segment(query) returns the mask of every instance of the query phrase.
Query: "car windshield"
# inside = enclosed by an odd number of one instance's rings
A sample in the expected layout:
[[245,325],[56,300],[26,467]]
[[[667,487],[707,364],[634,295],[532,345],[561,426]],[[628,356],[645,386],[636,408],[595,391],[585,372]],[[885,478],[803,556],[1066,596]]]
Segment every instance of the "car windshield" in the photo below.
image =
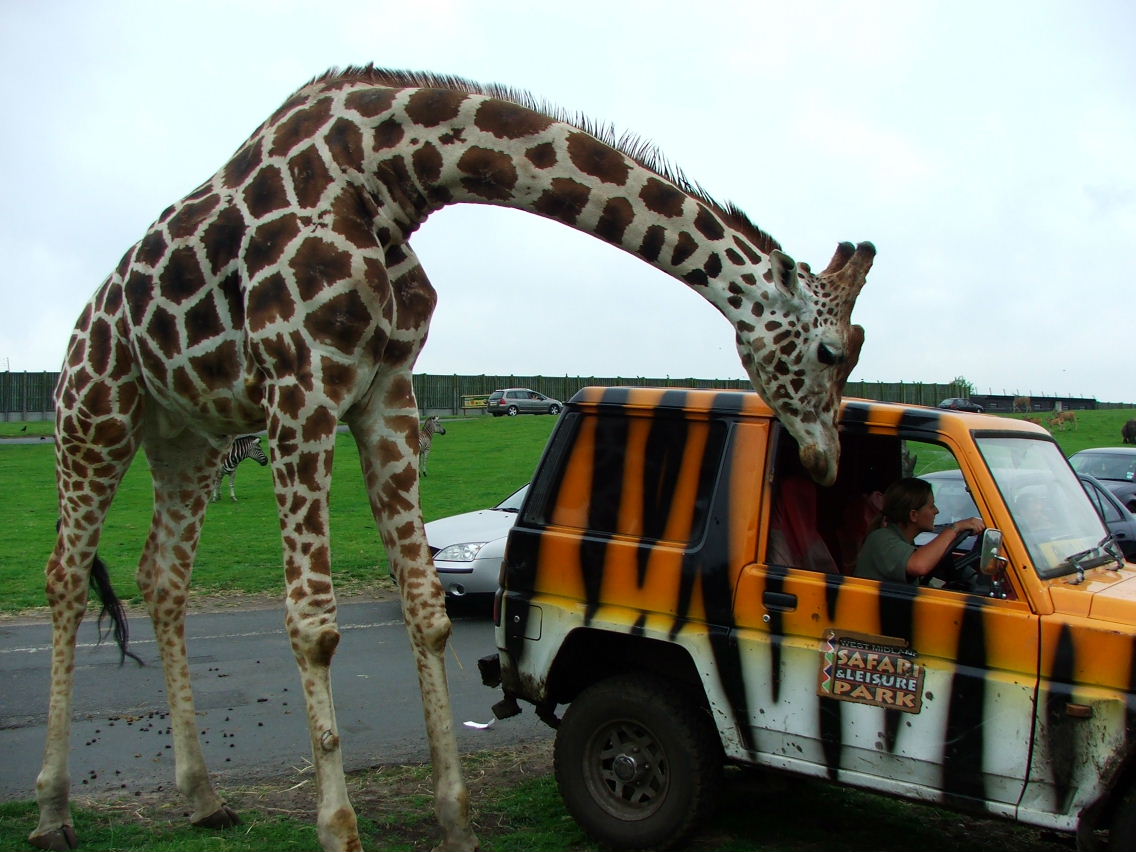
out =
[[961,471],[952,471],[947,473],[933,474],[924,477],[932,483],[936,507],[939,511],[934,522],[937,530],[957,521],[978,516],[979,512],[961,475]]
[[1118,454],[1092,453],[1083,452],[1076,455],[1069,461],[1078,473],[1085,473],[1100,479],[1132,481],[1136,478],[1136,453],[1128,454]]
[[518,512],[523,502],[529,486],[526,484],[493,508],[497,510],[511,512]]
[[1011,437],[984,437],[976,440],[1020,533],[1039,576],[1047,579],[1116,561],[1106,546],[1109,534],[1078,479],[1065,460],[1056,444],[1049,441]]

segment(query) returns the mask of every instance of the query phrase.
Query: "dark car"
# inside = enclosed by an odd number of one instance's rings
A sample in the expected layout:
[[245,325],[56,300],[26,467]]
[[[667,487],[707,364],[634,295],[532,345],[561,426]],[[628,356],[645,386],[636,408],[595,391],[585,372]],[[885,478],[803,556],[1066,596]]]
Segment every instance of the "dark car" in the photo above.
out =
[[980,413],[984,411],[983,407],[966,398],[948,398],[941,401],[937,407],[941,409],[945,409]]
[[1093,476],[1113,493],[1132,512],[1136,512],[1136,448],[1106,447],[1085,450],[1075,453],[1069,460],[1075,471]]
[[[1079,473],[1078,478],[1109,530],[1113,534],[1127,561],[1136,562],[1136,518],[1104,484],[1090,475]],[[978,511],[960,470],[954,469],[925,474],[921,477],[932,484],[939,514],[936,518],[936,529],[964,518],[978,516]],[[1032,488],[1039,494],[1044,493],[1046,485],[1030,478],[1022,483],[1023,488]],[[916,543],[923,544],[934,536],[924,535],[916,539]]]
[[487,412],[494,416],[514,416],[527,413],[558,415],[562,408],[562,402],[527,388],[509,388],[496,390],[490,395],[487,404]]

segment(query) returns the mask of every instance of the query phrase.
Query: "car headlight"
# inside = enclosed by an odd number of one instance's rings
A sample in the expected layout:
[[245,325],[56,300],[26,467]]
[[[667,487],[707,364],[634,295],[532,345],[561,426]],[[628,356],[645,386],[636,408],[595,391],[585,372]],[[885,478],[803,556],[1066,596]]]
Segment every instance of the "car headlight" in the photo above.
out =
[[473,561],[476,557],[486,542],[471,542],[467,543],[454,544],[446,547],[439,551],[433,558],[437,561],[466,562]]

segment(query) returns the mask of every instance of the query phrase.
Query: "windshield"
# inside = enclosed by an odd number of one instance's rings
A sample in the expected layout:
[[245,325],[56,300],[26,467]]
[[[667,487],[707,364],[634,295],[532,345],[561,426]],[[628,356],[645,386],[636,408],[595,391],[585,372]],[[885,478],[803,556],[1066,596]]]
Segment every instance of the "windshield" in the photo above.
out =
[[1047,579],[1114,561],[1104,547],[1109,535],[1078,479],[1055,444],[1050,441],[1015,437],[977,437],[977,443],[1019,531],[1039,576]]
[[518,512],[522,504],[528,489],[530,485],[526,484],[493,508],[499,510],[513,512]]
[[1129,454],[1120,454],[1094,453],[1082,451],[1076,454],[1070,459],[1070,463],[1078,473],[1085,473],[1100,479],[1127,481],[1133,481],[1136,477],[1136,452]]

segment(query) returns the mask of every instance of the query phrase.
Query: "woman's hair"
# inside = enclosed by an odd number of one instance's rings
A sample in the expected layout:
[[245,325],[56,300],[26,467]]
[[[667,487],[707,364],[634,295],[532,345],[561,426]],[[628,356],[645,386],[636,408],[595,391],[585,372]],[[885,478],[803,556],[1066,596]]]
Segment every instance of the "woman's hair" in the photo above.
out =
[[884,492],[882,511],[883,517],[889,525],[898,525],[910,521],[910,512],[924,507],[933,496],[932,485],[923,479],[908,477],[895,482]]

